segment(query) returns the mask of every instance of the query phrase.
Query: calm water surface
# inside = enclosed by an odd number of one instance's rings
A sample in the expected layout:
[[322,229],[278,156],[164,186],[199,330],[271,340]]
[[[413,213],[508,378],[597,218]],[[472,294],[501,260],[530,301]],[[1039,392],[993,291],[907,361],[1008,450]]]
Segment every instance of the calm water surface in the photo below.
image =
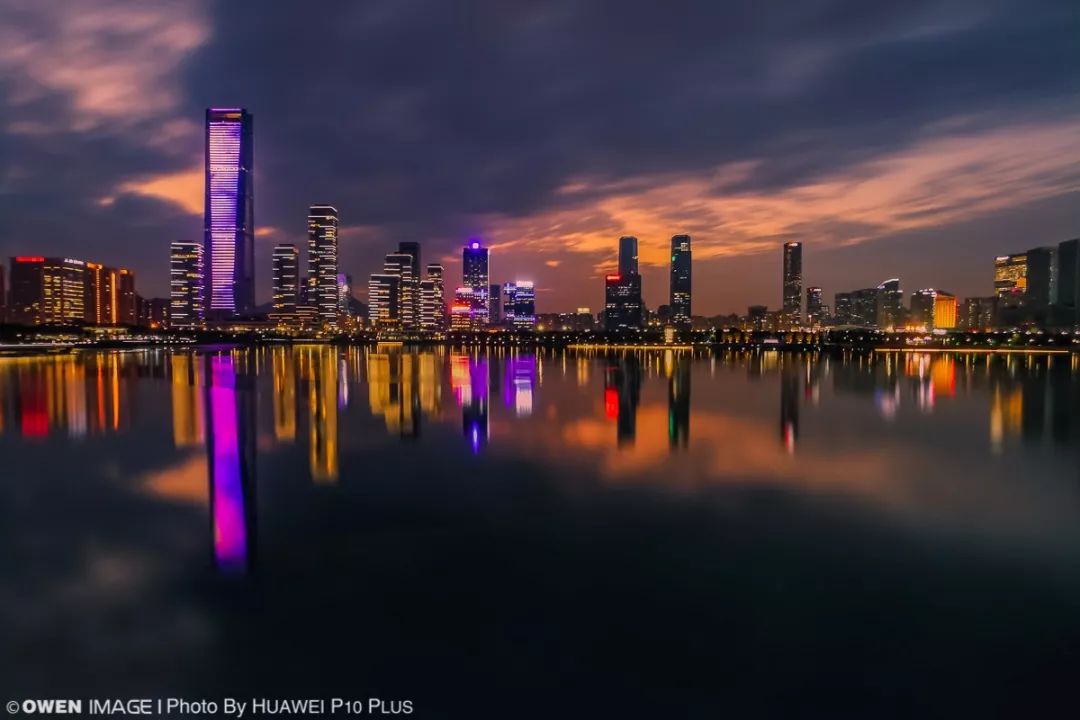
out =
[[0,361],[0,537],[2,544],[0,687],[7,697],[377,697],[413,700],[416,717],[1026,716],[1073,705],[1080,662],[1080,373],[1076,357],[907,355],[837,356],[769,353],[477,353],[299,346],[252,350],[104,353]]

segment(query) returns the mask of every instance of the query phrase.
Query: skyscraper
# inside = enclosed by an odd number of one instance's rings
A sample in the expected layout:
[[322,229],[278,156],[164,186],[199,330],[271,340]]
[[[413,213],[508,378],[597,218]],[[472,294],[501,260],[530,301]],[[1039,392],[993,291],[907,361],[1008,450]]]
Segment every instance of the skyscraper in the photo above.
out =
[[639,270],[638,261],[638,239],[633,236],[622,236],[619,240],[619,250],[618,267],[620,275],[638,274]]
[[474,330],[479,329],[487,325],[489,321],[488,295],[489,291],[489,250],[481,246],[480,240],[472,240],[463,250],[463,286],[471,289],[470,325]]
[[900,281],[897,277],[885,281],[877,287],[877,301],[876,324],[879,328],[885,329],[890,327],[895,328],[902,324],[903,316],[903,291],[900,286]]
[[1027,255],[1022,253],[995,257],[995,271],[994,280],[995,292],[999,298],[1025,294],[1027,287]]
[[1026,253],[1027,261],[1026,277],[1027,283],[1026,297],[1030,305],[1036,308],[1048,308],[1056,294],[1057,277],[1057,246],[1054,247],[1042,247],[1031,249]]
[[605,329],[610,332],[641,329],[643,316],[641,298],[641,279],[639,274],[634,273],[627,275],[617,274],[605,276]]
[[489,285],[488,294],[488,320],[491,325],[501,325],[503,321],[501,308],[502,292],[502,286],[493,283]]
[[310,205],[308,216],[308,304],[316,308],[319,323],[332,327],[336,326],[338,317],[339,293],[337,280],[338,272],[338,230],[339,224],[338,211],[333,206],[324,204]]
[[786,242],[783,247],[783,282],[782,323],[789,327],[799,325],[801,321],[802,279],[802,245],[798,242]]
[[384,274],[394,276],[398,278],[395,302],[398,312],[398,318],[400,327],[405,330],[412,331],[419,329],[419,288],[418,279],[414,275],[415,259],[411,254],[398,252],[386,255],[384,262]]
[[206,309],[211,314],[225,318],[250,313],[254,308],[253,138],[251,114],[241,108],[209,108],[206,113],[204,241],[206,257],[204,283],[207,295]]
[[10,304],[9,315],[12,323],[27,325],[34,325],[43,323],[44,257],[36,256],[20,256],[11,258],[10,289],[9,294]]
[[118,271],[118,291],[119,297],[118,301],[117,316],[118,323],[122,325],[135,326],[138,321],[138,298],[135,287],[135,276],[133,272],[121,267]]
[[85,296],[84,303],[85,319],[87,323],[94,325],[116,325],[119,321],[119,278],[116,270],[97,263],[87,262],[86,267],[84,285]]
[[203,283],[204,273],[204,253],[202,244],[191,242],[172,242],[170,250],[170,326],[184,328],[197,327],[203,324],[205,295]]
[[536,325],[535,294],[534,282],[520,280],[506,285],[509,291],[508,304],[512,316],[508,318],[508,323],[516,330],[534,330]]
[[1059,322],[1064,325],[1069,326],[1080,323],[1080,239],[1072,239],[1061,243],[1057,246],[1057,282],[1055,303]]
[[824,316],[822,298],[822,288],[818,287],[808,287],[806,293],[806,315],[807,325],[813,328],[821,326],[825,320]]
[[422,278],[421,250],[419,242],[409,241],[399,242],[398,254],[410,256],[411,260],[409,288],[402,288],[403,305],[401,310],[403,319],[407,321],[407,327],[413,331],[420,328],[421,303],[420,289],[419,285]]
[[427,278],[433,282],[433,297],[435,316],[435,329],[440,330],[445,327],[446,313],[446,309],[444,275],[444,269],[442,265],[438,263],[429,263],[427,266]]
[[273,308],[275,313],[292,314],[297,312],[299,301],[299,255],[297,247],[291,244],[279,244],[274,248],[272,261],[273,265]]
[[400,275],[383,273],[370,275],[368,290],[368,311],[369,323],[375,328],[388,328],[398,326],[400,321],[398,304]]
[[672,321],[677,326],[689,326],[691,318],[691,237],[687,235],[676,235],[671,238],[670,297],[670,305]]

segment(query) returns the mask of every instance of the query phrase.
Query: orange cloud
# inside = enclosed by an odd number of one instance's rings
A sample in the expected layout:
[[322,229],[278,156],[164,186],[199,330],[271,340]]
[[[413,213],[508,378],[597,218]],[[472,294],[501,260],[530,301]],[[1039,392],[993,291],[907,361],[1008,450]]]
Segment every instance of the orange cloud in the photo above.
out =
[[204,195],[205,189],[203,172],[201,168],[187,170],[124,183],[117,189],[121,193],[132,193],[154,197],[175,203],[191,214],[202,215],[204,210]]
[[778,191],[742,192],[736,187],[758,163],[744,162],[722,166],[706,176],[662,175],[603,184],[577,179],[557,192],[571,204],[525,217],[490,215],[480,218],[495,245],[541,253],[569,251],[597,255],[597,268],[609,267],[616,250],[614,239],[624,233],[638,236],[640,259],[646,265],[667,266],[670,235],[687,231],[694,236],[696,258],[755,254],[773,250],[778,238],[797,237],[820,246],[855,244],[888,234],[949,223],[1058,194],[1066,190],[1080,154],[1080,126],[1070,121],[1010,127],[970,136],[923,140],[911,148],[796,187]]

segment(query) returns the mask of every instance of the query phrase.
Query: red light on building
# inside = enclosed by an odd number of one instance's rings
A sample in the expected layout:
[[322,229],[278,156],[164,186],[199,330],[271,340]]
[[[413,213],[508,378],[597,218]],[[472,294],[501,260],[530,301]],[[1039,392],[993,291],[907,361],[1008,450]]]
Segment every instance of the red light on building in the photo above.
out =
[[618,419],[619,407],[619,394],[616,388],[610,387],[605,389],[604,395],[605,415],[607,419],[614,420]]
[[606,282],[619,282],[621,279],[621,275],[619,274],[606,275]]
[[39,256],[20,256],[15,258],[15,263],[43,263],[46,258]]

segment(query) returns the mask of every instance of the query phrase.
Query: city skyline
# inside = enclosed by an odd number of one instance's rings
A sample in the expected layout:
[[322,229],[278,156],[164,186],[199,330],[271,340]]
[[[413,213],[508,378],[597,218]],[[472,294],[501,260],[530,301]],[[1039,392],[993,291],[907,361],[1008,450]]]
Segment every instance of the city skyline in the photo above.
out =
[[[119,258],[138,275],[148,297],[167,295],[169,277],[161,253],[173,241],[195,241],[203,234],[202,112],[218,104],[240,105],[258,117],[256,301],[270,300],[270,254],[280,242],[305,247],[304,209],[313,201],[331,200],[342,210],[340,265],[358,279],[377,271],[385,248],[415,239],[456,278],[462,241],[480,236],[499,258],[501,277],[532,277],[540,305],[555,309],[601,305],[603,276],[613,264],[612,236],[638,236],[645,300],[652,308],[665,302],[668,243],[674,233],[694,236],[698,312],[736,312],[750,304],[775,304],[773,245],[792,239],[806,243],[804,265],[825,296],[899,275],[908,287],[948,287],[959,296],[988,295],[985,259],[1078,236],[1076,17],[1063,2],[896,6],[870,12],[780,2],[767,14],[748,16],[732,3],[697,4],[678,14],[585,1],[550,16],[533,7],[502,14],[478,6],[475,24],[445,8],[327,6],[335,21],[320,41],[300,35],[303,8],[264,9],[243,39],[228,30],[248,22],[238,7],[194,2],[158,7],[115,0],[86,0],[87,11],[126,23],[67,23],[64,11],[46,4],[4,19],[6,53],[0,54],[14,87],[0,101],[3,192],[0,196],[0,256],[24,254],[29,240],[48,256]],[[612,38],[641,35],[657,43],[649,57],[626,58]],[[339,98],[340,114],[298,112],[329,95]],[[270,37],[291,40],[288,63]],[[473,117],[479,99],[500,111]],[[358,77],[352,67],[381,68]]]

